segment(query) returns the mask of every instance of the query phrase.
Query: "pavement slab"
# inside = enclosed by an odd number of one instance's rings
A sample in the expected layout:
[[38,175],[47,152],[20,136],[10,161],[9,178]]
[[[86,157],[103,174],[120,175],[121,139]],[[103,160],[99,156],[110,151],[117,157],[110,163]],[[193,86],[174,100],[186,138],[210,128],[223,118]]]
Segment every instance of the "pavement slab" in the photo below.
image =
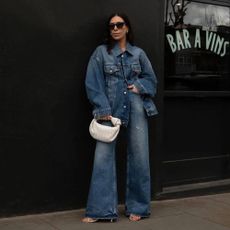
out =
[[117,222],[109,223],[111,222],[100,222],[88,224],[80,222],[84,215],[84,209],[74,210],[33,215],[21,216],[0,219],[0,230],[92,230],[121,230],[126,230],[130,229],[135,230],[201,230],[230,230],[230,193],[226,193],[222,194],[218,194],[205,196],[192,197],[177,199],[154,201],[151,203],[152,213],[150,217],[137,222],[131,222],[124,214],[124,205],[119,205],[119,218]]

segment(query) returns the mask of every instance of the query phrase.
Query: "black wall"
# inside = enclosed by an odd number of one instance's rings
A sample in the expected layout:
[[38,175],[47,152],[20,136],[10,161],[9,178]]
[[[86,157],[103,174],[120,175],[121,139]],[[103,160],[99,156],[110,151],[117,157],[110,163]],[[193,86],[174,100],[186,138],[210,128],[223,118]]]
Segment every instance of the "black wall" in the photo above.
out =
[[[85,68],[89,57],[96,46],[102,41],[105,21],[112,12],[121,11],[128,14],[133,25],[137,45],[143,48],[147,53],[158,75],[159,87],[157,101],[159,109],[161,108],[161,98],[163,71],[163,21],[164,1],[158,0],[154,1],[148,0],[141,2],[137,0],[81,1],[65,0],[42,0],[38,1],[14,0],[1,0],[0,5],[0,216],[4,216],[85,207],[89,185],[93,160],[94,142],[88,134],[88,125],[91,119],[91,108],[86,98],[84,87]],[[153,197],[158,188],[157,166],[159,149],[161,139],[161,121],[159,116],[157,118],[150,120],[151,134],[151,154],[153,181]],[[118,149],[118,172],[120,200],[123,201],[125,174],[125,142],[121,139],[121,145]]]

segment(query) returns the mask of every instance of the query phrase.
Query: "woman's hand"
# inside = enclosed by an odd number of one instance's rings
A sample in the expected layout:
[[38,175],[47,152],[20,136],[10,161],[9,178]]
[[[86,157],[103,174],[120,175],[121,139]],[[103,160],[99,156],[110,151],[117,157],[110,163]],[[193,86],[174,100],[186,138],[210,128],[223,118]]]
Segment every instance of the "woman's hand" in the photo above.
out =
[[105,121],[111,120],[112,116],[110,115],[105,115],[107,116],[103,116],[98,119],[102,120],[106,120]]
[[131,91],[137,94],[139,94],[139,90],[136,88],[134,84],[130,85],[128,85],[127,88]]

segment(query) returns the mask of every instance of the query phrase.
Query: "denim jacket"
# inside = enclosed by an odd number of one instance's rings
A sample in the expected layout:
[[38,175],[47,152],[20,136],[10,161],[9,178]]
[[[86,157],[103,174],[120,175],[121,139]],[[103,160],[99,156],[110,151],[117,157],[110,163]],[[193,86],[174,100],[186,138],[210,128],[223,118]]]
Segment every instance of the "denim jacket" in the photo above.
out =
[[127,126],[129,117],[129,100],[128,96],[130,92],[129,92],[126,85],[134,84],[143,100],[143,106],[148,116],[152,116],[158,113],[152,98],[156,93],[157,79],[150,62],[143,50],[127,42],[126,51],[122,52],[117,43],[108,54],[106,45],[101,45],[97,47],[90,58],[87,69],[85,83],[87,95],[89,100],[94,107],[93,112],[94,117],[99,118],[102,116],[109,115],[120,118],[124,126]]

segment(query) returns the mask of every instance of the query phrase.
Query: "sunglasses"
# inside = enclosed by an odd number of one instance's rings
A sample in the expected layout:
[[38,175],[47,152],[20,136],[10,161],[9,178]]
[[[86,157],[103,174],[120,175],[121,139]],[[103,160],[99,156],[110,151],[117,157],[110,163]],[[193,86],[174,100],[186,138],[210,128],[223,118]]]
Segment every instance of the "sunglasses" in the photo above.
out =
[[125,24],[125,22],[118,22],[116,23],[111,23],[109,24],[109,28],[110,30],[114,30],[115,26],[119,29],[122,29]]

